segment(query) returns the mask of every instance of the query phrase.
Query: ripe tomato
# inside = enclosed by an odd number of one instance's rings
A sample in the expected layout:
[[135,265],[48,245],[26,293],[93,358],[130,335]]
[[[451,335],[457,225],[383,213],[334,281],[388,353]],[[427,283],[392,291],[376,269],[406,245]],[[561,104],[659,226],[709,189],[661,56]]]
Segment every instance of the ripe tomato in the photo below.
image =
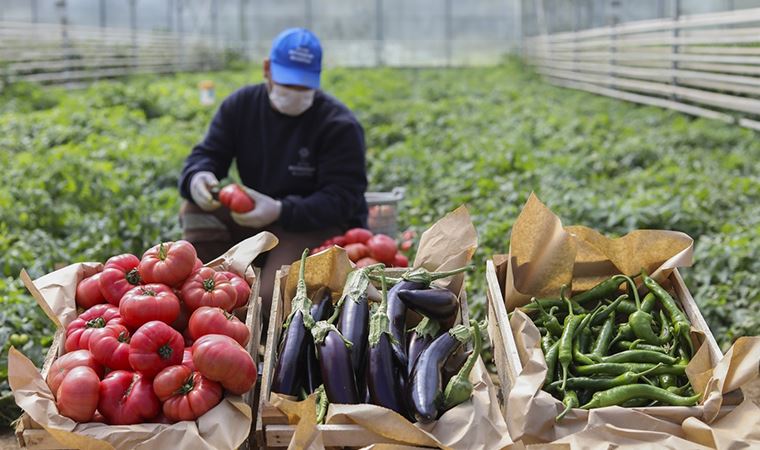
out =
[[181,364],[186,366],[190,368],[194,371],[195,371],[195,367],[192,360],[192,347],[186,347],[183,352],[183,357],[182,362]]
[[405,252],[410,250],[414,244],[415,243],[411,240],[406,240],[402,242],[399,249]]
[[205,378],[199,373],[184,365],[178,365],[166,368],[156,376],[153,382],[153,388],[159,400],[163,402],[163,412],[166,417],[173,421],[195,420],[217,405],[222,400],[222,386],[218,383]]
[[207,267],[203,267],[186,280],[181,289],[181,297],[191,311],[193,311],[202,306],[211,306],[220,307],[230,312],[235,306],[237,302],[237,292],[234,286],[230,282],[228,277],[223,273]]
[[193,267],[192,273],[196,272],[196,271],[202,267],[203,267],[203,263],[202,262],[197,256]]
[[146,251],[143,256],[138,266],[138,271],[144,283],[160,283],[172,286],[180,285],[192,272],[197,256],[195,248],[188,242],[184,240],[180,240],[175,242],[167,242],[159,244]]
[[170,324],[176,320],[180,313],[180,304],[179,300],[170,287],[157,283],[153,283],[135,287],[125,294],[122,299],[119,309],[122,319],[128,325],[133,328],[138,328],[144,324],[151,321],[159,321]]
[[133,369],[149,377],[153,377],[164,368],[173,365],[181,364],[184,347],[184,341],[182,335],[163,322],[153,321],[142,325],[132,336],[129,351],[129,362]]
[[257,378],[256,366],[250,354],[244,349],[232,337],[216,334],[202,336],[193,344],[193,362],[197,370],[205,377],[218,382],[226,389],[235,394],[243,394],[249,391],[255,383]]
[[107,301],[112,304],[118,306],[121,299],[125,293],[141,283],[141,279],[137,268],[140,261],[136,256],[127,253],[109,258],[105,265],[103,272],[100,273],[99,282],[100,289]]
[[246,280],[238,275],[232,272],[221,272],[228,277],[230,282],[236,290],[237,294],[237,299],[236,304],[233,309],[235,309],[247,305],[251,292],[251,288]]
[[109,373],[100,383],[98,410],[110,425],[127,425],[145,422],[156,417],[160,411],[160,403],[154,392],[150,378],[136,372],[119,370]]
[[238,213],[243,213],[251,211],[255,208],[255,202],[245,191],[240,185],[232,183],[226,186],[220,190],[218,195],[220,203],[232,211]]
[[379,234],[372,237],[367,244],[369,248],[371,257],[388,265],[392,265],[397,249],[396,241],[387,235]]
[[75,300],[77,305],[83,308],[88,309],[97,304],[105,303],[106,300],[100,288],[99,282],[102,272],[99,272],[89,277],[85,278],[78,283],[75,294]]
[[75,367],[88,367],[94,370],[98,377],[102,377],[104,372],[103,366],[94,357],[90,351],[86,350],[76,350],[65,354],[55,360],[50,367],[46,379],[47,383],[54,395],[57,391],[62,381],[68,372]]
[[347,241],[345,236],[337,236],[332,239],[332,241],[331,245],[335,245],[337,246],[344,247],[347,245]]
[[354,228],[347,231],[344,236],[346,244],[357,243],[366,243],[374,234],[369,230],[361,228]]
[[397,253],[394,258],[393,266],[396,267],[408,267],[408,262],[409,264],[408,258],[404,255],[400,253]]
[[378,263],[378,261],[370,257],[365,257],[356,262],[356,267],[359,268],[366,267]]
[[94,370],[86,366],[79,366],[71,369],[63,379],[56,393],[56,405],[60,414],[69,418],[77,422],[88,422],[92,419],[98,405],[100,381],[99,377]]
[[128,360],[129,354],[129,346],[130,334],[126,327],[119,325],[115,325],[94,330],[89,341],[89,348],[92,355],[99,363],[112,370],[133,370]]
[[346,245],[345,248],[347,254],[349,258],[352,262],[356,262],[363,258],[369,256],[369,249],[366,244],[360,243],[352,243]]
[[110,325],[124,325],[119,313],[119,309],[113,305],[107,304],[99,304],[92,307],[83,313],[67,326],[66,337],[64,348],[66,352],[82,349],[89,349],[89,340],[91,335],[94,330]]
[[196,340],[202,336],[210,334],[222,334],[233,338],[242,346],[246,345],[250,338],[250,331],[247,326],[236,317],[220,308],[210,307],[201,307],[191,315],[188,327],[189,332],[192,338]]

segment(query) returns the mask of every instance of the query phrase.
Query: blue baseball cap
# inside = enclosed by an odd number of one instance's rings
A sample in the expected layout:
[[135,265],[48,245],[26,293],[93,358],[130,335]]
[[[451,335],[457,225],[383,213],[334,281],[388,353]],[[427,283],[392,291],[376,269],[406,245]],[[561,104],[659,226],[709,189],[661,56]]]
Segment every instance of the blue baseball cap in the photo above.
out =
[[308,30],[303,28],[291,28],[282,32],[274,39],[270,55],[272,81],[281,84],[303,86],[313,89],[319,88],[320,84],[322,49],[318,37]]

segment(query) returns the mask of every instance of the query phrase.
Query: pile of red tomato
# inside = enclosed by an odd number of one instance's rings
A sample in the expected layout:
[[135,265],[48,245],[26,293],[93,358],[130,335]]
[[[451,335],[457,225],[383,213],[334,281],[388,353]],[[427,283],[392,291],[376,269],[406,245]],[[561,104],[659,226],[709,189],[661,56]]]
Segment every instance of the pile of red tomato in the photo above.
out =
[[[384,234],[374,234],[369,230],[361,228],[354,228],[349,230],[343,235],[332,237],[313,250],[312,254],[322,251],[334,245],[344,248],[350,260],[355,263],[357,267],[365,267],[379,262],[391,267],[408,267],[408,258],[400,252],[396,240]],[[402,250],[408,250],[411,246],[411,236],[402,243]]]
[[116,255],[107,261],[102,271],[82,280],[75,289],[77,306],[86,310],[67,327],[63,355],[53,363],[47,376],[47,382],[54,395],[60,413],[78,422],[96,421],[117,426],[148,422],[172,423],[185,420],[195,420],[220,402],[225,390],[236,395],[248,392],[256,382],[256,367],[251,356],[244,348],[251,336],[248,327],[230,312],[247,305],[251,290],[245,279],[231,272],[219,272],[203,266],[191,244],[185,240],[159,244],[145,252],[141,259],[131,254]]

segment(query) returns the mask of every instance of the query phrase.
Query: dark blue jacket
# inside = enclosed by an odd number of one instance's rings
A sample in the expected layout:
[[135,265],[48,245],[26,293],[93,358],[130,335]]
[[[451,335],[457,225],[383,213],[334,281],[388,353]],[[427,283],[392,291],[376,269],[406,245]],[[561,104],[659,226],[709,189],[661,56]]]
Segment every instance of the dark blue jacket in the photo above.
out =
[[277,112],[270,106],[266,85],[258,84],[239,89],[223,101],[213,120],[205,137],[192,151],[186,160],[179,181],[180,195],[191,201],[189,187],[191,176],[200,171],[211,171],[220,179],[226,177],[234,158],[243,184],[283,202],[279,223],[288,231],[308,231],[333,226],[344,228],[360,226],[367,227],[367,207],[364,194],[367,187],[364,134],[361,126],[348,108],[332,97],[318,90],[312,106],[300,116],[292,117]]

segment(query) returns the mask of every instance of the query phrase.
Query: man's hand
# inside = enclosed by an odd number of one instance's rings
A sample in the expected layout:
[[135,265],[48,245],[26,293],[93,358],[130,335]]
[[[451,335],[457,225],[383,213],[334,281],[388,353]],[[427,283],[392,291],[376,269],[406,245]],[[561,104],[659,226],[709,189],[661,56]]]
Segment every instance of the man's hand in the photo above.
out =
[[199,207],[205,211],[210,212],[220,207],[220,203],[218,201],[214,200],[209,189],[219,184],[218,180],[212,172],[205,171],[195,173],[191,179],[189,187],[191,196],[193,200]]
[[245,227],[256,228],[261,228],[270,224],[279,219],[281,212],[281,202],[247,187],[243,186],[243,188],[246,192],[255,202],[255,209],[246,213],[231,213],[233,220],[238,224]]

